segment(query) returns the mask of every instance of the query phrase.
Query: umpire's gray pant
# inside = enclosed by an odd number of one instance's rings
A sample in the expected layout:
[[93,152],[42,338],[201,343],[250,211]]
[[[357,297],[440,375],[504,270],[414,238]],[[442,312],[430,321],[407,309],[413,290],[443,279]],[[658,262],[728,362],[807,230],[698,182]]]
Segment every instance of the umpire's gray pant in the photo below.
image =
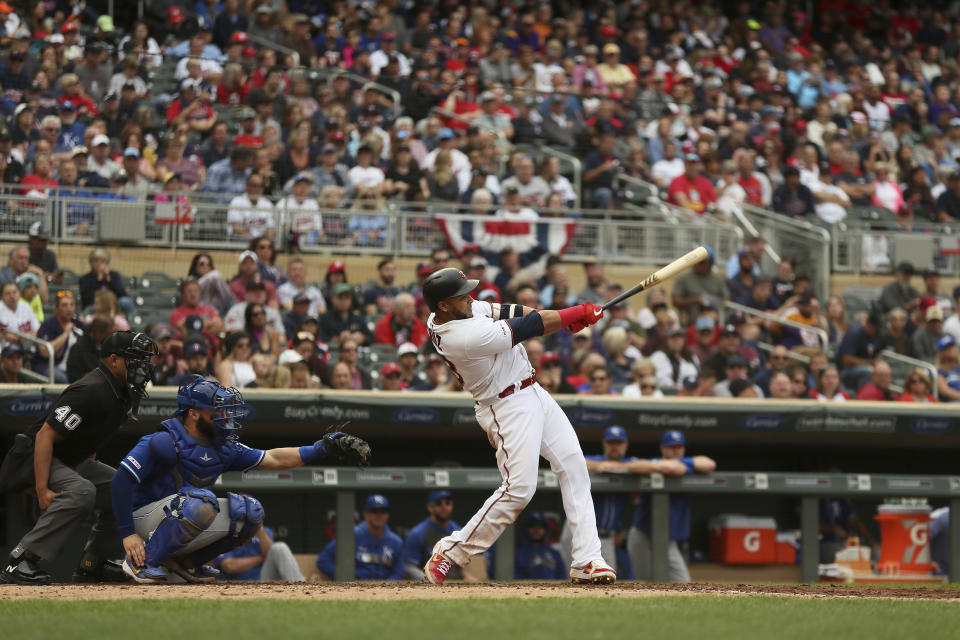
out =
[[122,549],[113,516],[110,489],[110,483],[116,469],[93,459],[86,459],[73,468],[52,457],[48,487],[58,494],[52,501],[49,507],[41,512],[34,527],[21,539],[19,546],[47,560],[54,559],[69,542],[74,533],[75,527],[95,510],[100,511],[90,536],[93,551],[100,559],[122,556]]
[[[183,548],[172,555],[176,557],[182,557],[207,546],[226,536],[230,530],[230,522],[228,500],[224,498],[218,498],[219,512],[209,528],[203,531]],[[174,501],[181,496],[173,494],[144,506],[134,511],[133,516],[135,531],[144,541],[148,541],[156,529],[167,516],[164,507],[169,508]]]
[[[645,532],[635,527],[631,527],[628,534],[627,543],[627,548],[636,579],[649,581],[652,577],[652,548],[651,541]],[[670,540],[667,551],[668,557],[668,581],[673,582],[690,582],[691,578],[682,554],[676,542]]]

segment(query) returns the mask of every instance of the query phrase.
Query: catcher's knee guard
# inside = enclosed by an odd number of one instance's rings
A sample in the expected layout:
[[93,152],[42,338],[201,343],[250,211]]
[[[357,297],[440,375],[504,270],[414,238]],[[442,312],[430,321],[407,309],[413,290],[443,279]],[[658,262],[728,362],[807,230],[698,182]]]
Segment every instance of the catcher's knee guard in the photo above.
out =
[[228,511],[230,519],[230,528],[226,536],[195,552],[191,555],[191,559],[196,567],[209,562],[221,554],[226,553],[243,544],[255,535],[262,525],[264,517],[264,511],[260,502],[254,498],[245,494],[227,493]]
[[230,519],[230,536],[246,540],[253,536],[263,523],[264,513],[261,503],[253,497],[243,494],[227,493]]
[[151,566],[159,566],[188,544],[201,533],[210,527],[219,512],[219,503],[215,495],[210,490],[185,487],[178,492],[178,496],[169,506],[164,508],[167,516],[152,534],[146,546],[146,565]]

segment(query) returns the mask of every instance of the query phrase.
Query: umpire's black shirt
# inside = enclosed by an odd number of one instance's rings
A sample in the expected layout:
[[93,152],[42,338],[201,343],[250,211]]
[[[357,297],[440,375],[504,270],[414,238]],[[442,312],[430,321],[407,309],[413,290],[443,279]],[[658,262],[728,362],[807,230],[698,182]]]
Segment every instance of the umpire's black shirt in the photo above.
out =
[[53,455],[68,466],[75,466],[92,455],[117,432],[127,419],[132,400],[129,390],[124,387],[102,363],[96,368],[68,386],[51,406],[47,414],[36,422],[26,433],[35,438],[45,422],[64,438],[54,444]]

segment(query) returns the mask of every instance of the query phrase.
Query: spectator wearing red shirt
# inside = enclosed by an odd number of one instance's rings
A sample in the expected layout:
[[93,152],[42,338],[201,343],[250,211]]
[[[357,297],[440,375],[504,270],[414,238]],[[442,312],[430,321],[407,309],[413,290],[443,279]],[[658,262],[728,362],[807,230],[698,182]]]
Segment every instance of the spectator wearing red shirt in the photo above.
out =
[[212,306],[201,304],[202,292],[199,282],[196,278],[188,277],[181,284],[180,289],[181,305],[177,307],[171,312],[169,322],[176,332],[175,337],[180,340],[192,333],[202,333],[210,343],[210,337],[214,337],[224,332],[224,324],[218,312]]
[[186,78],[181,84],[178,99],[171,102],[167,109],[166,120],[168,125],[175,126],[185,121],[189,124],[191,130],[203,133],[210,129],[216,121],[217,117],[208,101],[198,95],[198,82],[192,78]]
[[34,157],[33,164],[34,173],[23,176],[21,183],[24,187],[23,192],[28,194],[31,190],[46,194],[48,188],[58,187],[58,182],[51,178],[52,170],[52,160],[49,154],[45,153],[39,153]]
[[238,274],[230,281],[229,288],[237,302],[246,302],[246,282],[263,280],[267,294],[267,305],[275,309],[279,307],[278,297],[275,285],[268,280],[264,280],[260,277],[258,258],[254,252],[247,250],[241,253],[238,260]]
[[874,369],[870,381],[863,385],[857,392],[856,399],[859,400],[882,401],[890,401],[895,400],[894,393],[889,389],[892,379],[892,372],[890,366],[886,362],[878,361],[874,365]]
[[412,295],[408,293],[400,293],[395,297],[392,311],[382,317],[375,327],[374,336],[374,343],[392,345],[398,348],[402,343],[411,342],[419,348],[426,342],[428,335],[426,325],[416,316],[415,301]]
[[742,149],[737,152],[737,163],[740,174],[738,184],[745,190],[748,202],[757,206],[763,206],[763,186],[759,179],[753,173],[755,153],[750,150]]
[[668,201],[673,204],[691,210],[700,215],[706,213],[708,208],[716,204],[717,200],[715,189],[710,181],[700,173],[701,165],[700,157],[692,152],[684,155],[684,173],[673,180],[670,184],[668,190]]
[[234,146],[247,146],[255,149],[263,146],[264,140],[262,136],[255,134],[256,122],[256,112],[251,107],[244,107],[240,116],[241,130],[234,140]]

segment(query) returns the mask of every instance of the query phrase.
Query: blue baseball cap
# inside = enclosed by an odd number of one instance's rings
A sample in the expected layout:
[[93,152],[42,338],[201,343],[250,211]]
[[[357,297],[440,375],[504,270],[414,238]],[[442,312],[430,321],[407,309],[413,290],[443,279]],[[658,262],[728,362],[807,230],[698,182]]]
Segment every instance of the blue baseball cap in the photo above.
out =
[[612,425],[605,430],[604,435],[604,442],[609,441],[627,441],[627,435],[624,427],[617,425]]
[[714,331],[716,324],[713,318],[706,316],[701,316],[697,318],[695,325],[696,327],[696,331]]
[[542,512],[531,512],[526,516],[525,520],[525,524],[527,527],[538,526],[545,527],[547,523],[547,519]]
[[443,128],[438,132],[437,137],[440,140],[451,139],[455,137],[455,134],[452,129],[448,128]]
[[684,433],[678,430],[670,430],[665,432],[661,439],[661,445],[663,446],[686,445]]
[[389,509],[389,503],[385,496],[378,494],[372,494],[367,499],[364,507],[364,511],[370,511],[376,509]]
[[452,499],[453,497],[452,492],[443,490],[441,491],[433,491],[429,492],[428,497],[428,504],[434,504],[440,500],[446,498]]
[[938,339],[936,346],[936,350],[940,351],[956,344],[954,338],[948,335],[945,335]]

